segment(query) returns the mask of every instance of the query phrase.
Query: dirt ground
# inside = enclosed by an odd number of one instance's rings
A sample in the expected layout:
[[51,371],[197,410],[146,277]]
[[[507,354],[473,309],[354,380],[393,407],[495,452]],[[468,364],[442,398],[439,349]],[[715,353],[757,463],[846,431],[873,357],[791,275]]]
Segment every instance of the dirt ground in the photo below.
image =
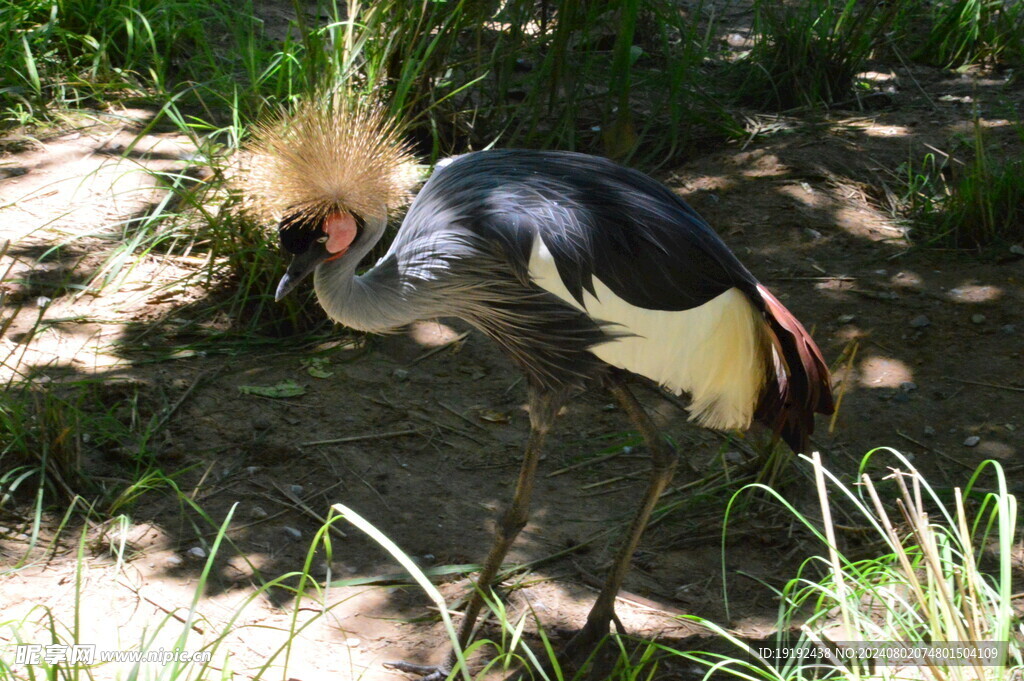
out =
[[[144,257],[125,283],[96,297],[79,291],[110,245],[108,225],[145,212],[164,195],[138,167],[175,169],[191,151],[183,139],[153,134],[127,158],[121,156],[147,112],[119,111],[74,121],[44,137],[6,140],[0,163],[0,238],[12,241],[2,264],[5,315],[21,310],[2,341],[6,351],[37,384],[93,377],[102,381],[98,399],[152,414],[161,404],[177,407],[157,447],[159,464],[207,517],[183,506],[180,496],[150,492],[131,507],[128,525],[90,528],[83,574],[76,574],[77,535],[66,531],[55,552],[8,573],[0,585],[2,618],[40,620],[39,604],[70,622],[78,583],[90,641],[112,648],[129,648],[170,615],[185,615],[220,523],[232,512],[227,537],[196,607],[194,647],[234,623],[229,658],[214,665],[254,676],[281,645],[294,616],[292,593],[275,588],[247,603],[259,583],[302,568],[320,519],[335,501],[356,509],[426,568],[480,562],[499,510],[510,493],[528,426],[520,377],[488,341],[455,321],[427,322],[399,335],[355,340],[339,327],[334,340],[302,347],[195,354],[155,363],[116,344],[124,334],[170,318],[202,290],[160,288],[197,262]],[[885,445],[902,450],[938,486],[962,485],[978,462],[994,458],[1005,467],[1018,494],[1024,465],[1024,260],[1019,249],[978,255],[908,248],[904,227],[885,206],[886,186],[896,191],[899,165],[970,131],[971,114],[977,106],[993,141],[1014,139],[1009,120],[1020,120],[1024,86],[996,73],[951,74],[921,67],[875,65],[869,77],[885,95],[867,101],[871,108],[810,117],[752,117],[750,143],[722,146],[658,176],[699,210],[752,270],[813,332],[830,364],[843,402],[833,428],[821,418],[813,441],[835,472],[852,476],[863,453]],[[675,615],[697,614],[756,639],[771,633],[777,604],[768,586],[781,586],[815,545],[789,517],[767,504],[754,504],[732,522],[724,563],[731,609],[723,610],[721,527],[728,494],[714,488],[725,461],[741,479],[756,439],[732,440],[687,426],[677,403],[641,388],[642,398],[697,472],[681,476],[667,498],[675,509],[647,532],[618,611],[630,633],[686,647],[701,631]],[[581,626],[618,535],[599,534],[627,520],[644,483],[647,456],[606,394],[590,393],[569,404],[546,450],[530,521],[509,558],[516,563],[543,559],[587,541],[587,546],[515,576],[507,604],[513,619],[532,611],[554,638]],[[387,582],[399,566],[355,528],[339,523],[330,559],[320,550],[312,560],[311,574],[322,582],[366,580],[372,584],[335,586],[301,604],[297,621],[317,620],[298,636],[285,676],[297,679],[401,678],[380,666],[384,660],[441,661],[445,634],[420,590]],[[0,509],[0,561],[13,567],[24,553],[30,507]],[[84,447],[83,464],[94,477],[129,478],[124,452]],[[306,388],[302,396],[277,399],[242,393],[239,386],[270,386],[290,378]],[[806,466],[790,469],[786,494],[812,512]],[[437,580],[453,603],[466,592],[464,573]],[[691,678],[694,670],[669,662],[659,678]],[[61,516],[55,508],[41,534],[52,537]],[[181,627],[164,626],[157,636],[172,637]],[[123,538],[128,548],[119,561],[114,550]],[[837,360],[855,344],[853,362]],[[49,323],[30,334],[39,314]],[[309,357],[323,358],[310,374]]]

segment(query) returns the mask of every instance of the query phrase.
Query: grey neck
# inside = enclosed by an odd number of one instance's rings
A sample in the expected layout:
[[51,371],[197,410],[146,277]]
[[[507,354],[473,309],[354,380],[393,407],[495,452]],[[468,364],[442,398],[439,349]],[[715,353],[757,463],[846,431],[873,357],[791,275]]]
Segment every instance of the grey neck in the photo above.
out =
[[394,258],[385,258],[361,276],[354,275],[359,262],[372,249],[383,233],[387,222],[386,217],[368,219],[364,227],[366,234],[349,252],[337,260],[323,263],[317,267],[315,274],[315,289],[320,304],[331,318],[344,325],[358,330],[374,332],[386,332],[432,315],[416,297],[416,287],[410,286]]

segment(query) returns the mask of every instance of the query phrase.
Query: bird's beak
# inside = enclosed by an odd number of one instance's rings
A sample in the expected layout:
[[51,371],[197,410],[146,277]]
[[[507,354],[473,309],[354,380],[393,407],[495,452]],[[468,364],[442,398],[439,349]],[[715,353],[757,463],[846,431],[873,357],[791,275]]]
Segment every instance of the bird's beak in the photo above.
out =
[[315,270],[320,263],[327,259],[330,254],[320,244],[315,244],[310,249],[303,253],[294,256],[286,272],[279,282],[275,295],[275,302],[279,301],[291,291],[304,279]]

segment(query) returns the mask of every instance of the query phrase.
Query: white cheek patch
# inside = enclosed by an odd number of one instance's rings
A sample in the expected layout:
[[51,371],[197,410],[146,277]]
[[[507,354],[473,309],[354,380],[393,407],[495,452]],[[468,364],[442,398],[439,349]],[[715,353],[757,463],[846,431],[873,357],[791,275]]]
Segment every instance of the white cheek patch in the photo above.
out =
[[354,217],[348,213],[334,212],[325,219],[323,228],[328,238],[325,247],[330,254],[339,254],[347,250],[356,237],[358,232]]
[[769,347],[763,319],[746,295],[732,287],[701,306],[681,311],[652,310],[633,305],[616,296],[605,284],[595,277],[593,281],[596,297],[584,290],[582,307],[572,296],[560,278],[553,257],[541,238],[536,236],[529,264],[529,273],[534,283],[597,320],[614,324],[609,331],[628,334],[590,348],[593,354],[608,364],[649,378],[675,393],[686,392],[691,395],[690,418],[707,427],[722,429],[749,427],[764,383]]

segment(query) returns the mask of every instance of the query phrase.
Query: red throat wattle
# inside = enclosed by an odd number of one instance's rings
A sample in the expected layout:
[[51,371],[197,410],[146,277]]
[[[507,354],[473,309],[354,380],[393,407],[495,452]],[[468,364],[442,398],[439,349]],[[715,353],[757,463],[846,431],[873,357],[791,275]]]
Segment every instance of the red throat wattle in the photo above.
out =
[[324,221],[323,229],[328,238],[325,244],[327,251],[331,254],[327,261],[341,257],[348,249],[358,234],[356,222],[353,216],[346,212],[336,212],[328,215]]

